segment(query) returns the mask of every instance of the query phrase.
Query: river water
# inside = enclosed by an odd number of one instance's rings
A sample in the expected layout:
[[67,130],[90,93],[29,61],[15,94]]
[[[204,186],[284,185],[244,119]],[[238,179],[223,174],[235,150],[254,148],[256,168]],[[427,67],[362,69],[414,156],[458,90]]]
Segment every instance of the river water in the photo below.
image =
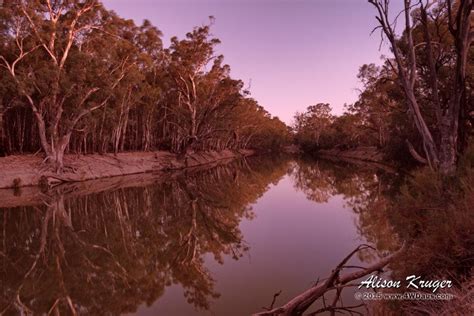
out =
[[[6,315],[17,315],[24,311],[39,314],[50,313],[96,315],[248,315],[270,306],[275,293],[281,292],[274,306],[283,304],[329,274],[344,257],[360,244],[367,243],[384,250],[393,246],[381,219],[368,215],[366,210],[394,187],[394,176],[373,167],[287,157],[254,157],[204,168],[154,175],[150,174],[108,179],[58,188],[51,192],[35,193],[17,191],[18,203],[0,209],[1,247],[0,262],[2,285],[0,309]],[[351,259],[351,265],[367,265],[377,257],[376,251],[366,251]],[[341,295],[346,305],[357,303],[353,298],[353,290],[349,289]]]

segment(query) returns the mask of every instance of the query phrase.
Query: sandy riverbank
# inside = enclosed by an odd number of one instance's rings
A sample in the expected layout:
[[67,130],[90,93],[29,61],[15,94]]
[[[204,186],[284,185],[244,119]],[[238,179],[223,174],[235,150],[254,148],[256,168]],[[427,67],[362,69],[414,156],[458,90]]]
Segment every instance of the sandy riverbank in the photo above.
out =
[[43,162],[41,157],[32,155],[11,156],[0,158],[0,189],[44,185],[49,185],[66,182],[77,182],[96,179],[166,170],[175,170],[199,166],[226,159],[230,159],[252,155],[254,151],[248,150],[233,151],[226,150],[218,152],[213,151],[193,153],[183,157],[165,151],[120,153],[116,155],[111,154],[97,155],[66,155],[65,160],[66,170],[60,176],[50,171]]

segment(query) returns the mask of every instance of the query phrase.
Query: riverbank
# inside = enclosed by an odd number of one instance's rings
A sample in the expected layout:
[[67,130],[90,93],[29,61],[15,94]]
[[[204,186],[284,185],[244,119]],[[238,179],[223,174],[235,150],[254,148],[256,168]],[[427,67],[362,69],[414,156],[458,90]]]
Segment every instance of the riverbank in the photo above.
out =
[[333,158],[331,157],[349,159],[380,163],[384,161],[383,154],[375,147],[359,147],[351,149],[338,149],[336,148],[324,150],[319,150],[316,155],[325,158]]
[[390,173],[399,173],[400,169],[396,167],[392,164],[386,162],[384,158],[382,153],[375,147],[360,147],[346,150],[338,149],[321,150],[316,153],[316,157],[332,161],[340,161],[352,164],[362,168],[368,167],[380,169]]
[[34,186],[50,186],[56,184],[68,182],[78,182],[103,178],[168,170],[175,170],[204,165],[218,161],[252,155],[255,151],[249,150],[243,150],[235,151],[226,150],[217,152],[213,151],[192,153],[182,157],[166,151],[120,153],[116,155],[112,154],[74,155],[66,155],[64,160],[66,167],[62,175],[56,174],[49,169],[40,156],[31,155],[11,156],[0,158],[0,189],[14,188]]

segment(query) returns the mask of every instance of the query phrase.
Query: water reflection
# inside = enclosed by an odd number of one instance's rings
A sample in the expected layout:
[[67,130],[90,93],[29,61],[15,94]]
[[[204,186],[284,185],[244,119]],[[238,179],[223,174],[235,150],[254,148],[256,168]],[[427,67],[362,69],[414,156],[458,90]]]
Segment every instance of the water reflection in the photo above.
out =
[[[299,159],[292,174],[295,187],[305,193],[308,199],[321,203],[327,202],[329,198],[338,195],[342,196],[346,204],[354,213],[358,215],[356,224],[358,229],[359,235],[364,237],[369,243],[375,245],[377,249],[385,251],[393,251],[399,248],[400,244],[397,239],[397,234],[394,230],[391,222],[383,211],[387,202],[394,198],[405,178],[396,170],[386,166],[363,163],[356,164],[342,161],[333,161],[323,160],[317,161],[304,157]],[[373,252],[367,252],[367,258],[363,261],[370,261],[377,258]]]
[[[190,309],[184,308],[172,315],[205,314],[208,309],[218,314],[243,315],[258,311],[270,302],[273,294],[282,288],[281,300],[289,299],[320,277],[324,277],[349,252],[361,242],[370,242],[382,250],[395,250],[399,244],[386,213],[374,211],[399,189],[400,176],[372,166],[279,157],[255,157],[215,167],[156,175],[138,175],[63,186],[45,193],[30,188],[4,196],[0,203],[1,252],[0,257],[2,288],[0,311],[6,315],[59,313],[70,314],[114,315],[128,313],[157,314],[171,290],[178,286]],[[377,253],[368,251],[361,254],[356,263],[374,261]],[[237,260],[243,256],[249,259],[232,264],[229,260]],[[175,300],[171,305],[184,305]]]
[[[472,314],[473,309],[472,298],[472,273],[474,269],[474,242],[472,214],[472,192],[474,177],[468,176],[461,182],[463,194],[458,194],[451,200],[450,191],[443,187],[436,175],[426,170],[420,170],[404,176],[394,174],[393,170],[375,169],[370,166],[307,160],[298,160],[293,175],[295,187],[305,193],[308,199],[322,204],[337,195],[342,195],[347,205],[357,215],[356,224],[359,235],[364,237],[368,243],[373,244],[378,251],[359,252],[359,260],[366,264],[378,260],[381,253],[392,253],[406,244],[406,252],[390,264],[385,276],[397,280],[405,280],[408,275],[420,276],[425,280],[449,279],[453,281],[455,289],[440,292],[454,294],[456,298],[452,302],[442,300],[428,301],[370,301],[371,315],[395,315],[402,312],[410,315],[445,314]],[[381,291],[406,292],[403,286],[399,289],[386,289]],[[420,291],[429,291],[420,287]]]
[[[238,259],[248,248],[242,240],[239,224],[243,218],[251,219],[254,215],[249,205],[265,192],[269,184],[279,179],[286,171],[286,162],[282,160],[265,160],[265,165],[254,159],[250,161],[244,160],[203,171],[188,171],[167,176],[173,179],[161,180],[164,176],[148,179],[149,185],[135,186],[122,181],[127,187],[79,196],[77,188],[63,187],[42,196],[43,204],[0,209],[2,253],[0,258],[2,286],[0,308],[5,314],[30,313],[39,314],[57,312],[101,315],[134,312],[141,303],[150,304],[157,300],[170,284],[180,284],[184,289],[184,294],[188,302],[197,308],[208,309],[210,300],[219,296],[214,287],[215,282],[203,263],[203,254],[211,254],[220,263],[225,255]],[[94,191],[103,189],[100,184]]]

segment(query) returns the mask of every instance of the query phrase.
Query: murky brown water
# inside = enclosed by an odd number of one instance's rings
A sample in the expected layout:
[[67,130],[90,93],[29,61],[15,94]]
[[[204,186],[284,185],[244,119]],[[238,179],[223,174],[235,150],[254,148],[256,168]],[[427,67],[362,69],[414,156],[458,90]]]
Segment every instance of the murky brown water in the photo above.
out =
[[[8,316],[30,311],[35,314],[59,313],[67,315],[74,309],[78,314],[105,315],[131,314],[142,315],[248,315],[270,304],[274,293],[283,290],[276,303],[283,303],[304,290],[320,277],[324,277],[352,250],[359,244],[373,241],[373,232],[380,228],[361,211],[388,187],[379,180],[387,175],[374,169],[324,162],[297,160],[286,158],[257,157],[207,169],[173,173],[157,177],[150,175],[110,179],[60,188],[46,194],[16,191],[19,206],[9,200],[8,208],[0,208],[1,247],[0,260],[2,287],[0,310]],[[353,260],[357,264],[370,262],[372,254],[366,253]],[[343,298],[349,304],[354,301],[349,290]]]

